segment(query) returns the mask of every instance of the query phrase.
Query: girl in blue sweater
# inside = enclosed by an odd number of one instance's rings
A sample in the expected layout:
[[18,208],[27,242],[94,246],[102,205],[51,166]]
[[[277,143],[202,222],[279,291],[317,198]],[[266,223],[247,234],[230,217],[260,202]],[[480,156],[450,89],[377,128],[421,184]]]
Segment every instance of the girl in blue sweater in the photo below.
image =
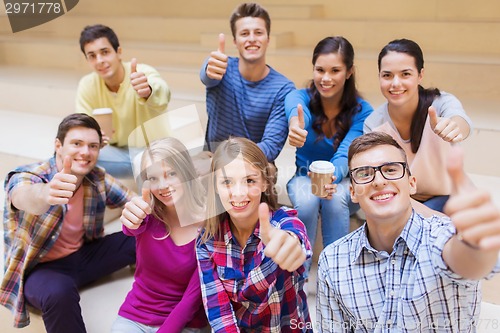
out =
[[[298,213],[299,218],[304,222],[312,247],[315,240],[319,214],[321,214],[323,243],[324,247],[347,234],[349,230],[349,217],[360,208],[350,200],[347,159],[347,151],[353,139],[363,134],[363,122],[374,109],[361,98],[356,88],[354,68],[354,50],[349,41],[342,36],[324,38],[315,47],[312,58],[313,76],[308,88],[294,91],[288,94],[285,100],[285,108],[289,125],[289,143],[296,148],[296,173],[286,186],[291,201]],[[309,165],[315,160],[324,160],[332,162],[335,168],[332,184],[325,185],[328,196],[321,198],[311,194],[311,181],[308,175]]]

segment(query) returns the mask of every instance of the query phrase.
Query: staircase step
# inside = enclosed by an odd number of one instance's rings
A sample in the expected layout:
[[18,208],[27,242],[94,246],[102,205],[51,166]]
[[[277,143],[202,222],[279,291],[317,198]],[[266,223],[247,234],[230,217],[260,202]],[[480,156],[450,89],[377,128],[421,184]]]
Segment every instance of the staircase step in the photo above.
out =
[[36,114],[31,113],[29,114],[6,110],[0,110],[1,127],[0,136],[0,153],[36,160],[43,160],[53,155],[54,151],[54,141],[61,118],[59,117]]
[[286,4],[281,4],[277,5],[275,4],[263,5],[268,12],[272,20],[273,21],[279,19],[317,19],[324,18],[325,10],[325,6],[318,4],[292,4],[288,3]]
[[[277,18],[272,20],[272,33],[293,32],[293,46],[313,47],[317,41],[330,34],[346,36],[354,45],[363,45],[364,48],[378,50],[389,41],[398,37],[407,37],[416,40],[425,51],[442,52],[455,52],[469,54],[480,51],[492,55],[500,55],[500,44],[490,42],[500,35],[500,20],[479,21],[459,20],[438,20],[430,18],[417,20],[403,19],[399,15],[391,19],[358,16],[354,18],[337,17],[320,19],[316,18]],[[154,42],[193,43],[199,42],[201,34],[207,30],[230,33],[228,17],[220,18],[209,16],[198,17],[180,16],[170,17],[139,15],[130,16],[96,15],[81,15],[75,9],[62,17],[37,27],[15,34],[20,37],[35,36],[42,36],[56,38],[71,38],[77,46],[80,32],[84,26],[98,22],[111,26],[122,41],[137,40]],[[470,40],[474,40],[474,47],[471,47]],[[288,7],[283,7],[286,12]]]
[[[130,15],[131,12],[135,12],[141,16],[187,17],[196,18],[212,17],[223,18],[229,21],[230,16],[233,11],[241,2],[237,1],[226,1],[219,3],[215,6],[205,5],[198,2],[189,1],[183,4],[177,4],[173,7],[171,3],[166,2],[150,1],[144,1],[139,7],[136,1],[124,0],[108,0],[104,2],[88,1],[84,3],[80,3],[75,13],[79,15],[84,15],[95,14],[96,10],[95,7],[98,6],[101,12],[105,12],[113,16],[119,16]],[[274,4],[270,0],[268,5],[265,1],[261,3],[269,13],[272,19],[285,18],[319,18],[323,17],[324,9],[324,5],[320,4],[305,4],[303,0],[295,4],[288,3],[284,4]]]

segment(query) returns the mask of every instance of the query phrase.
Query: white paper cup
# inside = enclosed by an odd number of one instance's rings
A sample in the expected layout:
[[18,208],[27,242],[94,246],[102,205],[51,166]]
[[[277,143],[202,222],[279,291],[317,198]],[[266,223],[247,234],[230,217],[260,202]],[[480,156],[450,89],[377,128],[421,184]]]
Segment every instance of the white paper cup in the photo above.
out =
[[311,163],[309,167],[311,183],[311,190],[313,194],[319,197],[324,197],[329,196],[325,189],[325,184],[332,184],[332,177],[335,170],[335,166],[331,162],[327,161],[318,160]]
[[111,138],[113,134],[113,119],[112,115],[113,111],[111,108],[97,108],[99,109],[94,109],[92,113],[93,116],[99,124],[102,134],[107,136],[107,137]]

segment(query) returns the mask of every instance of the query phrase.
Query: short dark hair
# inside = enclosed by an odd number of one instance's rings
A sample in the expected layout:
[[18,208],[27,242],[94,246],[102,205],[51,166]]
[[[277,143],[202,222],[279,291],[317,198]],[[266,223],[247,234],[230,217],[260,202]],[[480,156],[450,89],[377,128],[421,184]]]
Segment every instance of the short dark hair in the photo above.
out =
[[396,148],[400,151],[405,162],[407,162],[406,152],[404,150],[397,142],[393,137],[386,133],[382,132],[371,132],[360,136],[353,140],[349,148],[348,153],[348,164],[350,169],[351,162],[353,157],[358,154],[368,150],[375,147],[386,145],[392,146]]
[[118,38],[114,31],[110,28],[101,24],[94,25],[90,25],[85,27],[82,31],[80,37],[80,41],[79,39],[81,51],[85,54],[85,50],[84,49],[85,45],[97,39],[102,38],[107,38],[110,43],[115,51],[116,52],[120,46]]
[[236,35],[236,20],[246,17],[254,17],[263,19],[265,22],[268,37],[270,35],[271,23],[270,17],[267,11],[263,7],[256,3],[243,3],[236,8],[232,14],[230,18],[230,25],[233,37],[234,39]]
[[63,119],[59,125],[58,130],[56,137],[63,145],[64,143],[64,139],[70,129],[77,127],[83,127],[96,130],[98,134],[100,144],[102,141],[102,136],[100,127],[96,120],[90,116],[84,113],[75,113],[67,116]]

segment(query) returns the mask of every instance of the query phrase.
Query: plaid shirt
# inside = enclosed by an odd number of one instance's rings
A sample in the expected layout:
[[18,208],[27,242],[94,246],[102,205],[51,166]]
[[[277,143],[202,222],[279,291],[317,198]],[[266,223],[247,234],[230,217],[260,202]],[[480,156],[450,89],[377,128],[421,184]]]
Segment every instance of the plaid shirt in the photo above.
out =
[[[4,231],[5,261],[4,276],[0,288],[0,303],[14,312],[14,327],[23,327],[29,325],[29,315],[23,295],[24,276],[34,268],[42,257],[51,249],[59,235],[67,208],[66,205],[52,205],[47,212],[41,215],[35,215],[15,209],[11,204],[11,197],[12,191],[16,186],[43,183],[47,183],[58,173],[54,157],[47,161],[19,167],[7,175],[5,182],[6,196],[4,214]],[[112,207],[121,207],[132,197],[132,193],[101,168],[96,167],[85,177],[82,184],[84,192],[84,209],[83,224],[85,231],[84,240],[87,242],[102,237],[104,232],[103,219],[106,205]]]
[[[264,246],[260,238],[260,233],[258,224],[243,249],[238,243],[231,233],[229,220],[225,220],[221,225],[224,239],[211,239],[204,243],[198,241],[196,249],[200,272],[202,294],[205,307],[213,332],[313,332],[305,327],[312,327],[307,306],[306,295],[302,289],[304,282],[304,266],[293,272],[284,271],[269,258],[264,255]],[[279,209],[272,215],[271,224],[277,228],[294,232],[301,241],[303,249],[309,259],[311,255],[310,244],[303,224],[296,216],[296,211]]]
[[[442,252],[445,244],[456,232],[449,218],[434,217],[426,219],[414,212],[400,235],[396,240],[391,254],[376,250],[370,245],[366,236],[366,225],[325,248],[320,257],[318,274],[317,311],[317,327],[320,332],[475,332],[478,321],[481,297],[479,281],[463,279],[448,268],[442,257]],[[498,273],[500,261],[493,270]]]

